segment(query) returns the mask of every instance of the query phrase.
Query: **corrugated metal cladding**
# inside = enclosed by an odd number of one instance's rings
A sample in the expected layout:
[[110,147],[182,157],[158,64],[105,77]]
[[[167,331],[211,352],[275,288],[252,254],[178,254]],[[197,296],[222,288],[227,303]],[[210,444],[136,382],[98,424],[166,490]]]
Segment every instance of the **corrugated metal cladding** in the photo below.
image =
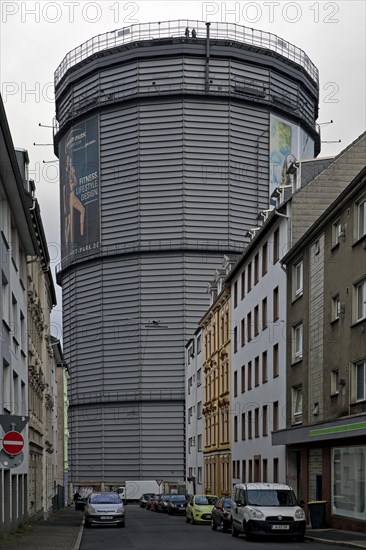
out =
[[183,480],[185,475],[184,346],[209,304],[207,285],[222,262],[224,253],[241,253],[246,229],[255,226],[257,213],[268,206],[269,156],[269,126],[271,112],[302,124],[305,130],[314,129],[318,98],[316,86],[297,66],[259,53],[247,52],[216,40],[206,82],[205,46],[156,44],[113,53],[85,62],[67,73],[56,89],[57,118],[60,126],[55,145],[71,125],[97,113],[99,117],[100,158],[100,210],[101,248],[98,256],[81,258],[68,265],[66,257],[58,277],[63,290],[64,353],[70,367],[70,468],[72,481],[112,481],[131,479],[150,479]]

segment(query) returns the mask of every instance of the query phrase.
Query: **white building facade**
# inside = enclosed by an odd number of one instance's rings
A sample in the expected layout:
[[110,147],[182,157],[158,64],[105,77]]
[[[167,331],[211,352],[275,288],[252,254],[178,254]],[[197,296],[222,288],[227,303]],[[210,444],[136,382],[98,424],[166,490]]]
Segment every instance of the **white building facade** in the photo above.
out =
[[193,338],[188,341],[186,345],[186,411],[186,485],[188,493],[199,493],[203,492],[204,482],[203,478],[204,470],[203,466],[204,462],[203,458],[204,418],[202,413],[204,398],[204,383],[203,364],[202,341],[202,332],[200,327],[195,332]]
[[252,232],[253,238],[228,278],[231,285],[231,311],[232,327],[231,350],[232,363],[231,378],[231,442],[233,483],[255,481],[286,482],[286,473],[285,446],[271,447],[271,432],[283,429],[286,423],[285,415],[286,383],[286,275],[281,266],[280,259],[286,253],[288,238],[288,222],[287,213],[276,209],[269,214],[264,212],[265,220],[261,228]]
[[1,437],[8,431],[22,431],[25,444],[22,452],[13,459],[1,449],[0,476],[0,536],[14,530],[28,518],[27,502],[28,480],[28,430],[26,425],[22,426],[18,423],[9,428],[8,417],[26,417],[28,413],[28,383],[27,300],[27,254],[35,254],[36,246],[32,229],[31,217],[29,213],[18,165],[3,105],[0,97],[0,263],[2,288],[0,304],[1,326],[0,351],[0,393]]

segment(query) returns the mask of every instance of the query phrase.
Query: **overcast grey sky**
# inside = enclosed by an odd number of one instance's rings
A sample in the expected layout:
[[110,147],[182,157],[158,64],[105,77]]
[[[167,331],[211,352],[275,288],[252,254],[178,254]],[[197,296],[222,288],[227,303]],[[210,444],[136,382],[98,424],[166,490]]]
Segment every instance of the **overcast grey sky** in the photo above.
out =
[[[364,0],[331,2],[327,1],[229,1],[225,2],[177,1],[86,1],[1,1],[0,5],[1,16],[0,41],[0,69],[1,91],[15,146],[27,149],[30,157],[30,173],[36,184],[36,194],[39,201],[53,265],[60,263],[58,163],[42,163],[55,160],[52,146],[34,146],[33,142],[52,144],[52,129],[39,127],[39,123],[51,126],[54,115],[53,73],[66,53],[95,35],[138,23],[185,19],[205,21],[225,21],[274,33],[304,50],[319,70],[320,86],[319,123],[325,123],[333,119],[333,124],[322,126],[322,141],[336,141],[341,139],[341,143],[323,143],[320,156],[336,155],[366,129],[365,88],[366,47],[365,38],[366,4]],[[54,332],[58,332],[59,315],[57,310],[54,315]],[[61,294],[57,288],[59,307],[61,307]]]

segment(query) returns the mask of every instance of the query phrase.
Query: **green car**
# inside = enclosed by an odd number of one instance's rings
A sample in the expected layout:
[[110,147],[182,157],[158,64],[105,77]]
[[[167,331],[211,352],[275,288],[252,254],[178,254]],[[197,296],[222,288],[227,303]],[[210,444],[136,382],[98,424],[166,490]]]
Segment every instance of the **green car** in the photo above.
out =
[[212,514],[212,509],[218,499],[218,496],[212,495],[194,495],[190,496],[186,511],[186,522],[193,525],[197,523],[204,523],[211,524]]

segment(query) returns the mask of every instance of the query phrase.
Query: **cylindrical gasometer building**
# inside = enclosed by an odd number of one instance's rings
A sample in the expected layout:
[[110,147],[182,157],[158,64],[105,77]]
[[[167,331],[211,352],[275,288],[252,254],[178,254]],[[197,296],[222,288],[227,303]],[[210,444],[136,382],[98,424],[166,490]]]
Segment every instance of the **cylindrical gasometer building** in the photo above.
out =
[[[318,110],[318,77],[316,69],[304,52],[276,36],[231,24],[178,21],[136,25],[96,37],[67,54],[55,73],[56,104],[55,149],[60,161],[62,260],[56,275],[63,292],[64,351],[70,370],[71,481],[114,484],[124,480],[148,479],[183,480],[185,475],[184,450],[185,422],[184,346],[208,306],[207,284],[224,256],[242,252],[247,228],[255,226],[259,211],[269,207],[271,191],[286,179],[286,168],[291,160],[318,155],[320,141],[315,122]],[[197,29],[197,38],[185,37],[186,26]]]

